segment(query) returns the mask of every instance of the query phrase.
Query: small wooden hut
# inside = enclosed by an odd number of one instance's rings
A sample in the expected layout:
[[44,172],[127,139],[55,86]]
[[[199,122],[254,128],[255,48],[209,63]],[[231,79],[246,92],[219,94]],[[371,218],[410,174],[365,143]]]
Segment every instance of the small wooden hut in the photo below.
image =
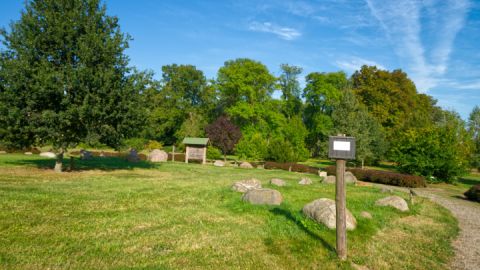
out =
[[201,160],[204,165],[206,162],[207,145],[209,140],[209,138],[199,138],[185,137],[182,143],[185,144],[186,151],[185,154],[185,164],[186,162],[187,164],[190,159],[195,160]]

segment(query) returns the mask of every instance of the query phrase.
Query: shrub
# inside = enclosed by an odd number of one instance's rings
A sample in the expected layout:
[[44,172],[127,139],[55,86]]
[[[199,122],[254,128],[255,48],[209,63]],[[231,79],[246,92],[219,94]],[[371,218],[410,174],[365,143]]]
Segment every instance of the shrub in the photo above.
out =
[[[426,187],[426,182],[424,177],[397,173],[385,171],[363,169],[353,168],[346,169],[353,173],[357,179],[364,181],[376,183],[406,187],[413,187],[411,188],[420,187]],[[329,175],[336,175],[336,166],[329,166],[325,168],[325,169]]]
[[296,163],[285,163],[273,162],[269,161],[264,164],[264,168],[267,169],[278,169],[296,172],[309,173],[317,174],[318,172],[318,168],[305,165]]
[[222,158],[222,154],[220,150],[217,148],[211,145],[208,145],[207,150],[207,159],[220,159]]
[[261,133],[255,132],[257,133],[250,134],[243,137],[236,146],[235,149],[236,154],[242,159],[255,160],[264,160],[267,155],[268,151],[268,144],[266,140]]
[[463,194],[470,200],[471,200],[475,201],[480,202],[480,184],[476,184],[478,185],[473,186],[467,191]]
[[129,138],[131,139],[127,139],[123,140],[122,144],[125,148],[130,149],[132,148],[138,151],[140,151],[144,150],[147,143],[147,140],[146,140],[142,138]]
[[275,139],[270,142],[268,151],[268,155],[267,159],[272,161],[281,162],[293,162],[297,161],[295,155],[293,147],[291,143],[283,139]]
[[145,149],[149,150],[150,151],[154,150],[155,149],[162,149],[163,147],[162,143],[155,140],[151,140],[145,145]]

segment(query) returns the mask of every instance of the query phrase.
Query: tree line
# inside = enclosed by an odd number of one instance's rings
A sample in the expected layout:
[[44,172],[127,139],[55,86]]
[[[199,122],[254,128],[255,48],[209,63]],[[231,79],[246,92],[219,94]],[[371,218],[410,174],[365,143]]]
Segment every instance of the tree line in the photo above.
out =
[[372,66],[364,66],[349,77],[345,72],[313,72],[305,76],[305,86],[300,85],[299,80],[303,71],[301,67],[285,64],[280,65],[281,74],[275,77],[262,62],[244,58],[229,60],[218,70],[216,78],[208,80],[204,73],[193,65],[167,65],[162,67],[160,80],[155,80],[153,71],[140,71],[131,66],[125,52],[131,37],[121,32],[117,17],[107,15],[106,6],[98,0],[73,0],[69,1],[33,0],[26,3],[20,19],[10,25],[9,31],[1,29],[3,48],[0,55],[0,143],[3,148],[23,149],[36,145],[51,145],[58,153],[60,164],[64,152],[81,143],[92,146],[106,145],[119,150],[133,141],[157,141],[167,145],[178,145],[184,137],[200,137],[210,135],[216,138],[213,142],[223,154],[237,154],[241,159],[256,160],[273,160],[283,162],[303,161],[311,157],[326,157],[328,136],[340,133],[356,137],[358,164],[372,164],[382,160],[395,161],[401,171],[427,176],[432,179],[453,180],[471,167],[480,167],[480,109],[476,106],[467,122],[463,121],[456,112],[443,110],[431,96],[419,93],[413,82],[403,70],[386,71]]

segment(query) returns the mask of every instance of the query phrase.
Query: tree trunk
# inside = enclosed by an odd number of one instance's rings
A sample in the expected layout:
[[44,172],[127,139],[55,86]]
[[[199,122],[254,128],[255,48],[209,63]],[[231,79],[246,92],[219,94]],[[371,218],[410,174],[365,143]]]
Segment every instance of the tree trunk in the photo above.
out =
[[362,165],[361,166],[362,171],[364,168],[364,159],[362,159],[361,162]]
[[224,153],[224,161],[226,164],[226,153]]
[[74,158],[73,156],[70,156],[70,159],[69,170],[72,171],[75,169],[75,165]]
[[56,172],[62,172],[63,160],[64,150],[62,149],[56,156],[56,160],[54,170]]

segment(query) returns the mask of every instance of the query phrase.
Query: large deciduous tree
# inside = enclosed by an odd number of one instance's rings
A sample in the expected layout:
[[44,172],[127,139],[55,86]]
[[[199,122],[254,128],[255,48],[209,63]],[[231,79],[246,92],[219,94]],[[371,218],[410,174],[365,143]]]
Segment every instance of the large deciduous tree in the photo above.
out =
[[473,155],[472,159],[471,166],[475,168],[480,169],[480,108],[479,106],[475,106],[469,116],[468,123],[468,129],[472,138],[474,144]]
[[141,119],[141,109],[137,106],[138,90],[134,85],[135,77],[129,76],[128,58],[123,52],[128,46],[129,37],[122,33],[117,18],[106,15],[106,7],[100,4],[100,0],[75,0],[67,1],[45,0],[28,1],[19,21],[12,23],[10,31],[1,30],[5,49],[1,53],[0,68],[1,88],[0,99],[2,114],[0,126],[4,127],[1,132],[1,139],[18,147],[26,147],[38,142],[52,144],[57,153],[56,171],[61,171],[63,155],[66,149],[86,140],[97,141],[115,147],[119,146],[121,140],[134,132]]
[[303,68],[286,64],[282,64],[281,66],[282,73],[278,79],[280,89],[282,93],[281,97],[284,103],[283,105],[284,107],[283,111],[287,118],[291,118],[295,115],[301,115],[302,109],[303,104],[301,98],[301,89],[300,84],[298,80],[298,76],[302,73],[302,69]]

